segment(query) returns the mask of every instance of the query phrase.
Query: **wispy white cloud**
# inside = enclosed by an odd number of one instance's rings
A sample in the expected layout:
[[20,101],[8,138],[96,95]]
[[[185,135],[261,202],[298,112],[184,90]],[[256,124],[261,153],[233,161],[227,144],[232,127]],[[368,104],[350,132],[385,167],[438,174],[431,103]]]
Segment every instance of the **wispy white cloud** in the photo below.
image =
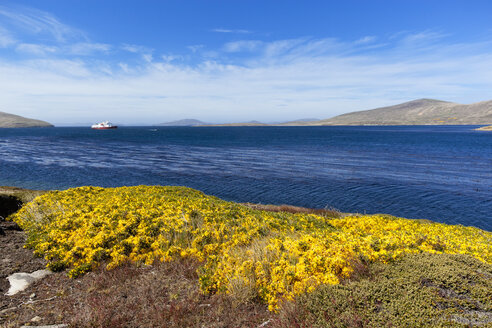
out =
[[[97,53],[107,53],[111,50],[112,46],[108,44],[97,43],[91,42],[83,32],[60,22],[56,17],[49,13],[31,8],[23,7],[8,8],[0,5],[0,16],[2,24],[0,27],[0,47],[6,48],[11,47],[21,54],[36,56],[48,56],[52,55],[63,56],[82,56],[93,55]],[[30,40],[28,43],[22,40]]]
[[252,33],[251,31],[243,29],[228,29],[220,28],[219,28],[212,29],[213,32],[222,33],[242,34],[248,34]]
[[57,52],[59,49],[56,47],[38,44],[21,43],[16,46],[16,49],[18,52],[31,54],[33,55],[44,56],[51,53],[51,54]]
[[402,38],[401,37],[401,42],[404,44],[412,45],[425,44],[429,44],[430,42],[434,42],[442,39],[448,36],[447,34],[442,33],[434,31],[423,31],[421,32],[404,34]]
[[161,56],[162,60],[166,63],[169,63],[174,61],[183,60],[184,58],[184,57],[180,55],[176,55],[166,54],[168,55],[163,55]]
[[365,36],[359,39],[354,42],[356,44],[365,44],[372,43],[377,40],[377,37],[373,36]]
[[69,55],[84,56],[93,55],[97,53],[108,53],[112,48],[110,45],[97,43],[81,42],[83,43],[77,43],[61,46],[56,46],[43,44],[23,43],[18,43],[15,47],[16,51],[20,53],[28,54],[32,55],[43,56],[55,54],[60,55]]
[[154,50],[151,48],[140,45],[130,44],[122,44],[120,48],[131,53],[138,53],[143,54],[152,53]]
[[230,53],[247,51],[250,52],[258,49],[265,44],[261,41],[255,40],[242,40],[240,41],[228,42],[223,46],[223,50]]
[[151,63],[153,60],[153,56],[150,54],[145,54],[141,57],[148,63]]
[[12,36],[10,32],[0,26],[0,48],[4,48],[12,45],[16,43],[16,41],[14,37]]
[[99,43],[83,42],[78,42],[76,43],[69,45],[71,46],[66,47],[66,51],[74,55],[89,55],[100,52],[103,53],[108,53],[112,48],[112,46],[108,44]]
[[194,53],[196,53],[201,50],[205,48],[205,46],[200,44],[198,45],[191,45],[187,47],[190,50]]
[[[42,73],[41,76],[52,76],[49,80],[53,81],[56,80],[68,82],[74,82],[73,79],[88,78],[97,74],[102,78],[105,66],[106,65],[101,65],[92,70],[88,63],[81,60],[50,59],[35,59],[33,60],[29,60],[22,62],[22,66],[18,67],[21,71],[25,70],[29,71]],[[49,85],[43,86],[42,89],[46,89]],[[37,90],[34,88],[27,92],[32,92],[32,90]],[[43,83],[40,80],[39,83]]]
[[364,50],[377,48],[383,46],[384,44],[375,43],[376,37],[365,37],[353,42],[342,42],[334,38],[324,38],[320,39],[306,38],[302,38],[281,40],[277,40],[268,42],[257,40],[240,40],[226,43],[221,49],[225,52],[230,53],[251,52],[253,57],[255,56],[264,60],[268,59],[271,62],[282,62],[295,60],[297,58],[329,56],[334,54],[338,56],[347,55]]
[[130,71],[129,65],[126,63],[120,62],[119,64],[118,62],[118,67],[120,68],[123,73],[129,73]]
[[6,24],[14,25],[24,32],[31,34],[42,34],[47,35],[59,42],[65,42],[73,38],[82,39],[86,38],[85,34],[79,30],[62,23],[54,16],[49,13],[35,9],[26,7],[16,7],[15,9],[2,6],[0,6],[0,17],[3,17],[3,22]]

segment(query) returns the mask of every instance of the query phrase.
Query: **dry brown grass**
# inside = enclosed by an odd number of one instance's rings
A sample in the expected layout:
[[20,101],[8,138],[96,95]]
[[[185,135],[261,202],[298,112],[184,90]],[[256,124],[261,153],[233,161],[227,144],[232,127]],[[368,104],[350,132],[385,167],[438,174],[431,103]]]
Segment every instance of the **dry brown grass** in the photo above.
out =
[[36,197],[46,192],[46,191],[35,190],[31,190],[14,187],[0,186],[0,221],[2,218],[6,218],[11,214],[15,212],[20,209],[22,205],[32,200]]
[[34,199],[34,198],[47,192],[48,191],[40,190],[33,190],[7,186],[0,186],[0,195],[11,196],[13,196],[17,198],[24,203],[28,202]]
[[80,279],[80,291],[63,298],[62,309],[68,322],[74,327],[218,327],[256,327],[269,319],[271,315],[264,305],[252,302],[242,303],[227,296],[219,295],[206,296],[201,293],[198,286],[198,278],[196,270],[200,264],[189,260],[183,260],[178,262],[166,263],[156,263],[151,266],[137,267],[133,265],[125,265],[110,271],[101,270],[97,272],[88,274]]
[[246,206],[252,209],[259,210],[274,212],[286,212],[295,214],[296,213],[314,214],[326,217],[333,218],[338,218],[343,216],[343,214],[337,210],[324,208],[325,209],[315,209],[295,206],[289,205],[268,205],[248,203],[243,203],[242,205]]

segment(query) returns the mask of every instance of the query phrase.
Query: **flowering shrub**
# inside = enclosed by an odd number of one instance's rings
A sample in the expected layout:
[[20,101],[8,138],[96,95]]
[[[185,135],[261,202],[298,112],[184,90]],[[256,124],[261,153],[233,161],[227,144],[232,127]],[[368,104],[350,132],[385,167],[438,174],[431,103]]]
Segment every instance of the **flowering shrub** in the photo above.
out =
[[270,310],[277,310],[281,299],[291,299],[296,295],[314,290],[320,284],[337,284],[340,278],[351,276],[354,260],[370,262],[388,262],[405,254],[423,252],[436,253],[467,254],[487,263],[492,263],[492,233],[471,227],[456,226],[377,215],[354,216],[332,219],[312,214],[276,213],[256,210],[231,202],[227,202],[192,189],[181,187],[138,186],[115,188],[84,187],[50,192],[34,199],[12,217],[28,234],[28,246],[48,260],[48,267],[54,270],[70,268],[69,275],[74,277],[95,268],[103,263],[110,269],[128,261],[150,264],[156,260],[169,261],[189,257],[205,263],[199,271],[201,289],[207,293],[221,292],[236,295],[241,302],[259,298],[268,303]]

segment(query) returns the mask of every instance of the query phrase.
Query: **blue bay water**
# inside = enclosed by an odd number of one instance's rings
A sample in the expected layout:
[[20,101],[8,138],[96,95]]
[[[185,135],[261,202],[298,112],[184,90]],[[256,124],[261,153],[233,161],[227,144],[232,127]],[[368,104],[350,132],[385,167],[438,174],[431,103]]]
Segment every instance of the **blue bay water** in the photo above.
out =
[[85,185],[109,187],[128,185],[185,185],[228,200],[269,204],[288,204],[317,208],[330,207],[344,212],[385,213],[410,218],[423,218],[453,224],[471,225],[492,231],[492,132],[473,131],[474,126],[423,126],[387,127],[124,127],[114,130],[99,131],[83,128],[0,129],[0,184],[39,189],[62,189]]

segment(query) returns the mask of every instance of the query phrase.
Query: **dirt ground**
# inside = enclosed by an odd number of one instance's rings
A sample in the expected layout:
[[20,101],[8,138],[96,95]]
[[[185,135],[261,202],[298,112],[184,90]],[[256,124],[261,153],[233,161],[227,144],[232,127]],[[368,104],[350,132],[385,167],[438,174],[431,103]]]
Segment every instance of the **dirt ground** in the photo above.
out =
[[4,233],[0,233],[0,327],[20,327],[24,325],[40,326],[44,325],[67,324],[71,327],[202,327],[215,328],[238,327],[270,327],[271,314],[263,304],[244,304],[237,306],[230,298],[219,295],[206,296],[201,293],[197,285],[198,278],[196,270],[200,264],[195,262],[171,263],[156,263],[150,266],[127,265],[108,271],[101,269],[76,279],[67,278],[66,272],[54,273],[32,284],[25,290],[13,296],[5,296],[10,286],[6,278],[12,273],[21,272],[29,273],[45,268],[46,263],[43,259],[34,257],[31,250],[23,248],[27,235],[14,223],[1,220],[0,225]]
[[[4,327],[15,327],[30,322],[30,320],[38,315],[37,311],[44,299],[55,296],[47,284],[48,280],[56,279],[56,277],[50,277],[44,281],[35,283],[26,290],[13,296],[6,296],[5,294],[11,286],[6,278],[10,275],[17,272],[25,272],[30,273],[37,270],[44,269],[46,264],[44,260],[40,258],[34,257],[31,250],[23,248],[26,238],[25,233],[14,223],[5,221],[0,219],[0,227],[4,233],[0,232],[0,324]],[[52,324],[51,319],[44,314],[43,318],[35,324]]]

